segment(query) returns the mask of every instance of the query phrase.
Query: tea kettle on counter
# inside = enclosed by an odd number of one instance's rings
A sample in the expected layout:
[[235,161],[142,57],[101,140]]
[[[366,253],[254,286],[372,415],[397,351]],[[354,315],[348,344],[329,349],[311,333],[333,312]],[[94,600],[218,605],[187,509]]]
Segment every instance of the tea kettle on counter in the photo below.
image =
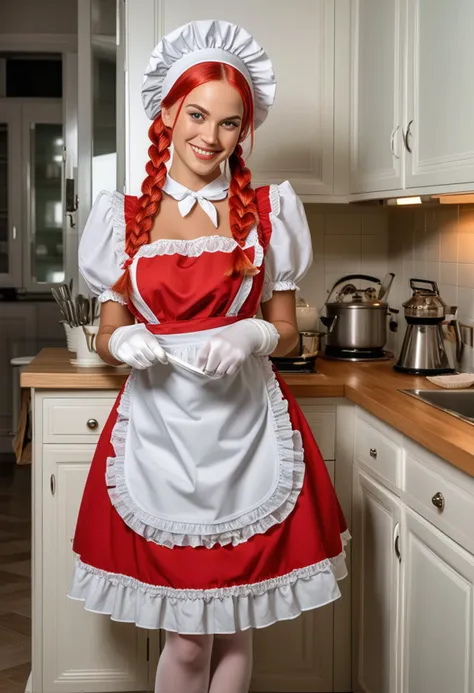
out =
[[446,349],[442,327],[446,317],[447,307],[440,295],[436,281],[411,278],[409,284],[414,294],[403,304],[407,327],[399,358],[394,367],[396,371],[417,375],[434,375],[454,373],[455,369],[451,366]]
[[[321,320],[325,326],[329,327],[336,321],[334,328],[326,338],[326,355],[336,358],[346,358],[352,360],[360,360],[381,357],[387,340],[387,317],[398,312],[394,309],[390,309],[386,301],[395,275],[389,272],[383,281],[370,275],[358,274],[347,275],[338,280],[331,289],[325,304],[326,316],[321,316]],[[353,282],[357,280],[363,280],[371,285],[365,289],[358,289]],[[396,323],[392,320],[391,328],[396,330]]]

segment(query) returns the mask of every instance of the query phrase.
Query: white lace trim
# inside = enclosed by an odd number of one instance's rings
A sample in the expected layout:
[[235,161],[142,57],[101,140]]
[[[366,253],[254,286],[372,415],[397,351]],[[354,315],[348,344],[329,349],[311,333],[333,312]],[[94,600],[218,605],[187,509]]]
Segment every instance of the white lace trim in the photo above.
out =
[[110,290],[106,290],[98,297],[98,301],[101,303],[108,301],[112,301],[117,302],[123,305],[127,305],[127,301],[118,293],[114,291]]
[[129,258],[125,250],[126,226],[124,208],[124,195],[118,191],[114,191],[112,194],[111,208],[112,208],[114,251],[120,267]]
[[[231,253],[238,245],[236,241],[232,238],[219,235],[210,235],[187,240],[183,239],[159,239],[151,243],[141,246],[135,257],[145,257],[149,258],[158,255],[169,255],[178,254],[191,257],[197,257],[206,252],[212,253],[217,252]],[[250,232],[246,240],[244,248],[248,248],[257,244],[258,236],[255,226]]]
[[294,290],[299,290],[299,288],[294,281],[288,280],[284,281],[278,281],[273,283],[273,287],[272,290],[273,292],[277,291]]
[[179,589],[145,583],[131,577],[102,570],[86,564],[76,557],[74,575],[68,594],[70,598],[83,601],[86,610],[109,615],[114,621],[131,622],[140,627],[174,631],[191,634],[216,633],[232,633],[249,628],[263,628],[277,621],[294,618],[304,611],[322,606],[337,599],[341,595],[336,582],[347,575],[344,546],[351,537],[347,531],[340,536],[343,546],[341,554],[309,566],[294,570],[287,574],[252,584],[235,585],[230,587],[203,589]]
[[272,183],[269,187],[269,197],[271,209],[271,213],[277,216],[280,214],[280,195],[278,185]]
[[116,456],[107,458],[106,481],[111,502],[126,524],[134,531],[148,540],[170,548],[174,546],[203,546],[210,548],[216,544],[224,545],[231,544],[235,546],[246,541],[256,534],[263,534],[270,528],[286,519],[294,507],[303,484],[305,468],[301,432],[293,430],[288,411],[288,402],[284,399],[270,362],[265,356],[260,359],[262,365],[276,439],[279,462],[279,478],[273,494],[259,507],[234,519],[215,524],[188,523],[162,519],[148,513],[136,504],[129,492],[125,477],[125,447],[130,411],[130,391],[134,381],[134,372],[129,376],[118,406],[118,415],[112,432],[111,441]]

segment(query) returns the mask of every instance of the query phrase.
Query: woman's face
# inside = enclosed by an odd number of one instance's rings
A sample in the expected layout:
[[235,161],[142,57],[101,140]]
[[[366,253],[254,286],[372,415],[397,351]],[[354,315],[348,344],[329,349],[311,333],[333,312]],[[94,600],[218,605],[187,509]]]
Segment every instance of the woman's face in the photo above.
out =
[[239,140],[244,110],[242,100],[237,90],[224,80],[208,82],[196,88],[186,96],[175,124],[175,119],[180,105],[179,101],[169,109],[162,108],[162,118],[165,126],[174,127],[172,141],[174,146],[173,167],[176,159],[198,176],[208,177],[231,155]]

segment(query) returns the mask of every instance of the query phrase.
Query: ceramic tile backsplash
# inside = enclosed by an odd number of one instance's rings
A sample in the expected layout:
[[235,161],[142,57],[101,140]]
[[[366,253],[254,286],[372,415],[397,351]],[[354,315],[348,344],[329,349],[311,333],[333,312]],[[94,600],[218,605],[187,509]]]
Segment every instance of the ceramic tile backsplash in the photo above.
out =
[[450,206],[431,205],[414,208],[388,208],[388,262],[390,271],[397,273],[390,301],[399,307],[411,294],[408,282],[411,277],[434,280],[438,283],[441,296],[448,305],[457,305],[459,309],[459,318],[466,324],[474,324],[474,205]]
[[299,284],[300,288],[299,296],[303,296],[310,304],[322,307],[327,297],[327,293],[336,281],[346,274],[362,273],[382,278],[387,271],[388,253],[388,217],[385,208],[370,208],[347,205],[329,205],[307,204],[305,208],[312,236],[314,259],[311,269]]

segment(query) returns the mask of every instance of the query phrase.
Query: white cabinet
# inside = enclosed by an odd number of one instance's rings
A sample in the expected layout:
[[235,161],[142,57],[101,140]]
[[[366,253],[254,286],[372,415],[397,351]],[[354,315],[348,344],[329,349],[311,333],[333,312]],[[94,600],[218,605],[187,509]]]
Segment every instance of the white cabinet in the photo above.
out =
[[402,187],[401,150],[403,146],[402,133],[402,94],[400,89],[403,66],[403,50],[404,40],[401,31],[401,0],[354,0],[351,5],[352,47],[352,74],[353,94],[351,120],[351,192],[358,193],[398,189]]
[[[353,500],[353,688],[356,693],[419,693],[449,691],[455,693],[472,693],[474,681],[474,655],[472,645],[474,629],[474,560],[472,536],[472,519],[474,515],[474,479],[391,429],[367,413],[358,410],[355,423],[356,434]],[[369,461],[362,459],[358,442],[367,439],[369,427],[374,430],[383,444],[378,449],[384,452]],[[402,471],[393,475],[394,467],[386,466],[387,456],[395,459],[393,445],[397,438]]]
[[[290,3],[267,0],[242,0],[237,3],[226,3],[224,13],[221,0],[204,0],[198,3],[193,0],[135,0],[124,6],[127,47],[127,81],[125,98],[128,110],[126,133],[126,188],[128,193],[137,194],[144,178],[148,144],[147,132],[150,123],[144,114],[140,96],[143,73],[153,47],[163,35],[183,24],[196,19],[220,18],[244,26],[267,51],[274,65],[278,85],[276,102],[265,123],[256,133],[255,148],[249,163],[254,185],[289,180],[304,201],[318,200],[322,196],[331,196],[339,181],[334,181],[335,130],[339,141],[346,138],[349,122],[345,95],[348,91],[348,65],[338,71],[337,89],[342,98],[336,98],[335,65],[335,0],[295,0]],[[340,35],[341,44],[348,45],[348,36]],[[347,169],[347,153],[342,166]],[[339,152],[337,159],[342,161],[343,157]]]
[[474,182],[474,97],[471,87],[471,68],[474,58],[472,35],[474,24],[474,4],[469,0],[390,0],[382,3],[375,0],[355,0],[352,5],[351,192],[358,195],[357,199],[387,195],[427,194],[472,189]]
[[130,624],[115,623],[101,615],[85,612],[82,602],[72,601],[66,596],[74,566],[74,555],[71,549],[79,507],[94,449],[91,445],[58,445],[43,446],[43,521],[44,525],[42,563],[42,598],[44,613],[42,640],[47,645],[43,650],[42,690],[46,693],[82,693],[86,691],[140,691],[146,689],[148,681],[147,656],[147,631]]
[[411,124],[406,143],[412,152],[406,155],[406,188],[474,182],[474,93],[472,89],[472,66],[474,62],[474,43],[472,39],[474,27],[474,3],[470,0],[408,0],[407,31],[408,37],[406,103],[407,123]]
[[354,471],[353,520],[353,544],[352,548],[353,564],[353,689],[357,693],[397,693],[397,677],[399,654],[399,577],[400,570],[398,557],[399,533],[401,514],[401,503],[399,499],[356,467]]
[[403,618],[403,679],[401,689],[404,693],[423,693],[427,691],[448,691],[452,693],[466,693],[473,690],[474,680],[474,655],[472,641],[474,630],[474,556],[468,553],[412,511],[406,508],[402,541],[402,556],[404,595]]

